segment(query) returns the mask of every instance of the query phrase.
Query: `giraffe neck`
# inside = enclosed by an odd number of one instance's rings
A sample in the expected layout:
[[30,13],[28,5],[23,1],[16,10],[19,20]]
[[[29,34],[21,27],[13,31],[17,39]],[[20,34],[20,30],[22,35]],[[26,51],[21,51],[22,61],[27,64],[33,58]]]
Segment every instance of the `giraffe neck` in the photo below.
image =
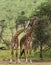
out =
[[17,37],[26,29],[22,29],[18,31],[17,31],[15,35]]
[[28,36],[32,36],[32,32],[33,32],[34,25],[32,25],[32,26],[29,30],[27,34]]

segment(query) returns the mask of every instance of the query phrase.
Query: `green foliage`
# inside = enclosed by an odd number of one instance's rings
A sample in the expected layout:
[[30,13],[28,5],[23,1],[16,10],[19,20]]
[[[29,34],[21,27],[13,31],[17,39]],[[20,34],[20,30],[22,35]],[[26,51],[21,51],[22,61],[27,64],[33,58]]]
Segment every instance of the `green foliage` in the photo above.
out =
[[[39,47],[40,47],[40,58],[42,58],[42,53],[43,45],[48,45],[49,44],[51,47],[51,43],[49,43],[49,42],[51,38],[51,33],[50,35],[51,30],[49,30],[49,24],[51,24],[51,18],[50,20],[51,14],[51,6],[50,2],[46,1],[48,2],[41,3],[41,5],[36,9],[35,13],[39,18],[39,19],[35,27],[35,34],[34,32],[35,36],[34,34],[35,37],[34,42],[36,38],[37,42],[38,40],[37,44],[33,44],[37,47],[34,48]],[[51,29],[51,26],[50,27]],[[50,46],[48,46],[48,47],[49,47]]]
[[17,23],[17,25],[24,24],[25,24],[28,19],[25,15],[19,15],[16,21]]
[[[37,40],[43,43],[44,41],[45,43],[45,39],[47,34],[46,28],[47,30],[48,22],[48,18],[45,16],[43,16],[37,23],[36,25],[35,32]],[[46,32],[45,33],[45,31],[46,31]]]
[[[0,50],[0,60],[4,60],[12,58],[11,57],[11,52],[10,51],[12,50]],[[43,51],[43,59],[48,60],[50,60],[51,58],[51,50],[47,50],[49,51]],[[40,59],[39,56],[40,52],[39,51],[33,52],[32,50],[32,59],[37,59],[35,60]],[[14,58],[15,60],[15,56],[14,54]],[[29,59],[29,54],[28,57]],[[23,58],[23,57],[22,56],[22,58]]]
[[[40,48],[43,47],[45,46],[43,45],[49,46],[47,47],[51,48],[51,0],[0,0],[0,40],[1,42],[0,43],[3,44],[4,44],[8,47],[9,47],[11,38],[12,38],[13,34],[15,34],[16,30],[18,29],[18,25],[22,25],[25,26],[25,20],[27,24],[27,20],[34,16],[35,15],[36,15],[40,18],[39,19],[34,28],[35,30],[34,31],[33,40],[34,38],[33,43],[34,41],[33,46],[35,49],[36,51],[38,47],[38,50],[40,46]],[[34,54],[37,55],[37,56],[39,59],[38,55],[41,53],[38,52]],[[5,59],[6,57],[7,56],[10,57],[8,56],[10,54],[10,51],[9,53],[8,51],[8,55],[6,54],[5,58],[4,56]],[[1,23],[1,20],[5,20],[4,24],[2,21]],[[1,58],[5,55],[4,53],[2,56],[1,54]],[[46,52],[45,55],[47,54]],[[2,38],[2,42],[1,40]],[[41,47],[40,45],[41,43]],[[35,55],[34,57],[36,57]],[[41,50],[42,52],[42,49]]]

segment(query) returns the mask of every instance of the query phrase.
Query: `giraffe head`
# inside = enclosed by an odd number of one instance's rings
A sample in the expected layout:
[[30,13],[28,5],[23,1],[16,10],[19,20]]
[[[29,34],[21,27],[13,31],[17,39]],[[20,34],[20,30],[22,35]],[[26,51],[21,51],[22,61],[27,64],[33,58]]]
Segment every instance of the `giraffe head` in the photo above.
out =
[[30,26],[35,25],[35,24],[38,20],[38,18],[39,17],[35,16],[34,17],[30,19],[30,23],[29,24]]
[[37,21],[38,21],[38,17],[36,16],[35,16],[29,20],[25,27],[27,29],[28,28],[29,30],[30,26],[31,28],[33,24],[34,26]]

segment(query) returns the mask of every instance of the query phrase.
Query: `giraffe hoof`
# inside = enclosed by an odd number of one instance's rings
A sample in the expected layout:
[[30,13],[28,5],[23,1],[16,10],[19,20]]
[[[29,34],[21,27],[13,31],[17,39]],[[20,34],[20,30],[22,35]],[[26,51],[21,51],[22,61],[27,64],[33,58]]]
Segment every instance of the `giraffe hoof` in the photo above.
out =
[[18,64],[21,64],[21,61],[18,61]]
[[18,64],[21,64],[21,62],[18,62]]
[[19,64],[21,64],[21,61],[16,62]]
[[10,60],[9,63],[10,64],[14,61]]
[[17,64],[19,62],[16,61],[15,63]]
[[32,63],[32,61],[30,60],[31,65]]
[[21,62],[20,61],[16,61],[16,64],[21,64]]
[[26,65],[28,62],[29,61],[26,61]]

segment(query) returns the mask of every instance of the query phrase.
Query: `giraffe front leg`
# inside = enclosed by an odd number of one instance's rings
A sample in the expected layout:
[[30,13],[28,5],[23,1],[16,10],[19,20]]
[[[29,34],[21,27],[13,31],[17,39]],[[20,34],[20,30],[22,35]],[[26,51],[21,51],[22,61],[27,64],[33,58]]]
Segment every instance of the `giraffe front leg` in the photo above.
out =
[[18,45],[17,44],[15,45],[16,49],[16,63],[20,63],[20,61],[18,53]]
[[14,42],[11,46],[11,58],[9,63],[12,63],[14,59],[13,60],[14,54]]
[[28,46],[25,45],[25,58],[27,64],[28,62],[28,58],[27,60],[28,52],[27,54],[28,50]]
[[30,63],[32,63],[31,54],[32,56],[32,40],[30,43]]

